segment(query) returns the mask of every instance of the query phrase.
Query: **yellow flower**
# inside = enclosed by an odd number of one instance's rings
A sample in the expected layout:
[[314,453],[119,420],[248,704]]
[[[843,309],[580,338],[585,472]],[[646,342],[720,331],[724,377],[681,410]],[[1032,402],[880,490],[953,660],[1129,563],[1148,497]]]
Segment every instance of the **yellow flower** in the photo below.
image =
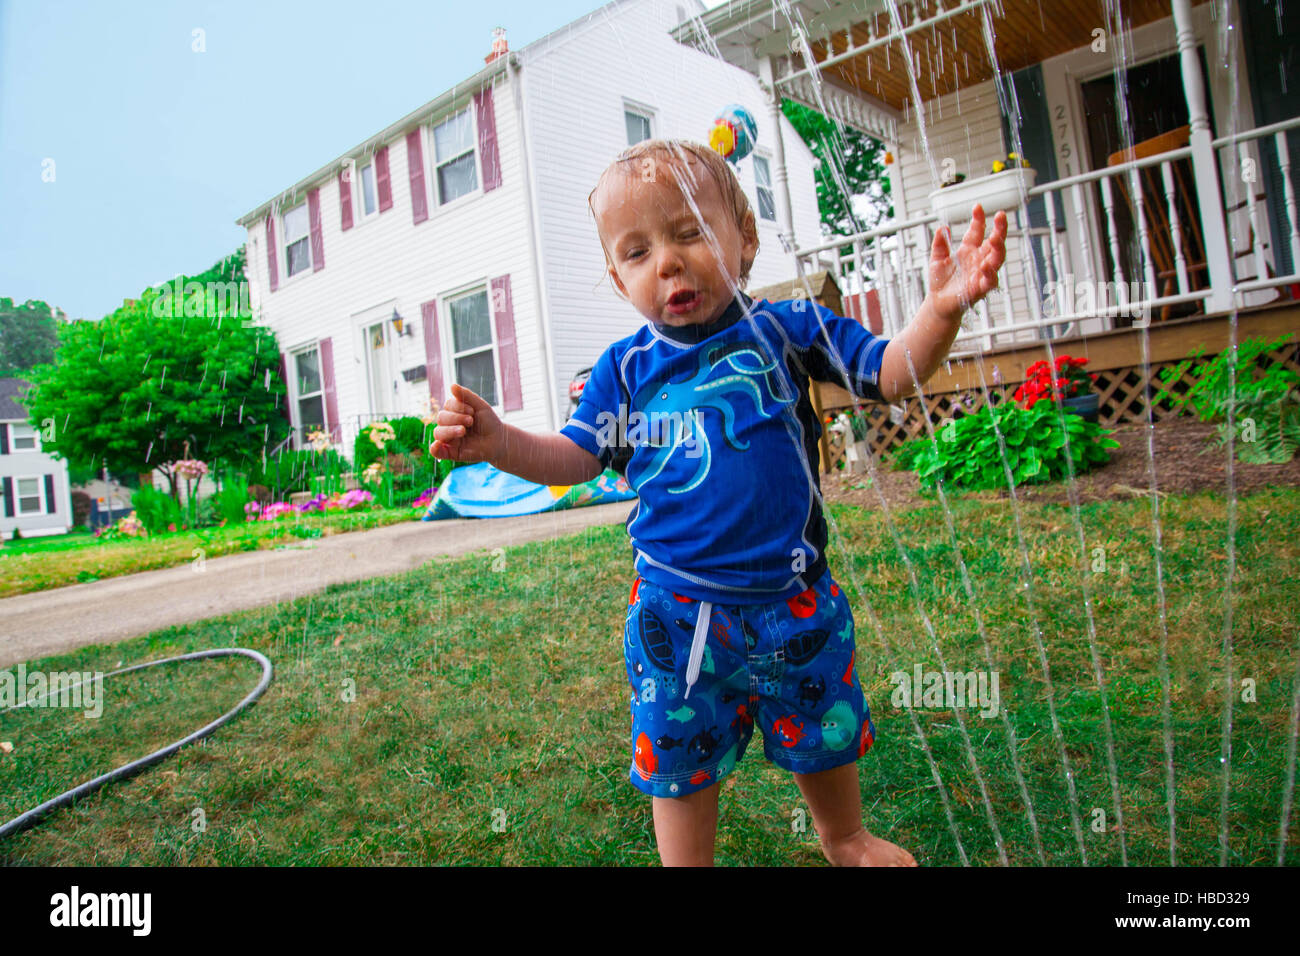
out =
[[1003,171],[1007,168],[1005,163],[1000,160],[995,160],[992,164],[992,172],[997,173]]

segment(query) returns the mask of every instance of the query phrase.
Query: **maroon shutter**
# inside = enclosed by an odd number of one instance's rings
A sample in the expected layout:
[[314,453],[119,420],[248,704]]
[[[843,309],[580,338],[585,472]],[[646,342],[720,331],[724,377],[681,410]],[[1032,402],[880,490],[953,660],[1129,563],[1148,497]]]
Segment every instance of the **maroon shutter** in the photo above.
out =
[[59,511],[55,500],[55,495],[54,476],[50,474],[44,475],[45,495],[47,507],[47,514],[55,514]]
[[503,407],[506,412],[523,409],[522,393],[514,324],[510,277],[506,275],[491,280],[491,302],[495,316],[502,384]]
[[374,160],[379,202],[379,212],[387,211],[393,204],[388,159],[388,148],[386,144],[376,151]]
[[492,87],[488,86],[474,95],[478,132],[478,141],[483,179],[484,192],[491,191],[501,185],[501,172],[498,152]]
[[326,430],[331,435],[331,441],[336,443],[341,441],[341,430],[339,421],[332,339],[327,337],[319,342],[319,352],[323,389],[325,394]]
[[271,292],[278,290],[278,270],[273,215],[268,214],[266,218],[266,239],[268,263],[269,283]]
[[286,391],[285,395],[284,404],[281,410],[286,421],[292,428],[292,418],[290,406],[291,397],[290,382],[288,371],[288,357],[287,353],[282,352],[280,358],[280,366],[282,381],[284,382]]
[[[342,170],[338,176],[341,213],[341,231],[348,231],[353,225],[352,201],[352,190],[350,180],[346,179]],[[348,170],[356,170],[351,165]]]
[[323,231],[322,227],[319,194],[319,188],[309,190],[307,195],[313,272],[317,272],[324,268]]
[[12,478],[4,476],[3,481],[4,513],[6,517],[14,517],[13,491],[14,487]]
[[427,376],[430,395],[441,404],[447,399],[444,391],[436,301],[429,301],[421,305],[427,368]]
[[406,142],[414,224],[418,224],[428,219],[428,207],[426,193],[421,141],[421,131],[418,127],[407,134]]

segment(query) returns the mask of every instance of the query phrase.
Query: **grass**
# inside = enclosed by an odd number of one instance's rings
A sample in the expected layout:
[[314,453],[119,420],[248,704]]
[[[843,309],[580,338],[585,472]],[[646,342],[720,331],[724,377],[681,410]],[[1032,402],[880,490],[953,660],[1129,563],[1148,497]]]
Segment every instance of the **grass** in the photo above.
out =
[[153,534],[143,538],[102,541],[87,532],[7,541],[0,550],[0,598],[188,563],[199,557],[198,548],[205,559],[246,551],[277,548],[296,540],[370,529],[412,520],[424,510],[407,507],[320,514],[307,513],[284,516],[274,520]]
[[[627,535],[617,524],[505,551],[434,562],[402,575],[331,587],[310,597],[29,664],[29,669],[98,670],[213,646],[242,645],[267,652],[277,667],[276,680],[258,705],[205,743],[130,781],[110,787],[0,845],[0,862],[23,865],[656,864],[650,801],[629,783],[628,692],[619,639],[631,580]],[[867,825],[931,865],[960,863],[956,832],[971,863],[996,866],[999,856],[971,758],[978,764],[1010,863],[1034,866],[1039,860],[1002,721],[963,711],[970,751],[949,708],[914,711],[938,767],[953,826],[908,711],[891,705],[891,672],[939,668],[919,611],[932,622],[949,670],[985,669],[980,633],[937,505],[892,515],[918,584],[914,587],[880,514],[833,505],[831,569],[850,597],[858,624],[858,667],[879,733],[875,748],[859,762]],[[1056,713],[1077,788],[1077,811],[1089,865],[1121,863],[1101,708],[1084,612],[1079,547],[1070,510],[1053,504],[1022,504],[1020,516],[1033,572],[1034,617],[1018,584],[1020,553],[1009,503],[959,499],[953,509],[958,539],[992,651],[1047,862],[1077,866],[1082,858],[1032,633],[1036,620],[1048,650]],[[1238,502],[1237,576],[1232,593],[1234,701],[1228,835],[1230,864],[1275,863],[1298,656],[1300,490],[1269,490]],[[1128,863],[1166,866],[1169,855],[1150,501],[1089,504],[1080,509],[1089,566],[1103,547],[1107,570],[1088,574],[1098,656],[1105,671]],[[1178,864],[1217,864],[1219,856],[1226,506],[1221,496],[1200,495],[1161,501],[1175,757]],[[257,680],[251,662],[222,660],[159,668],[105,683],[105,715],[96,721],[57,708],[0,715],[0,739],[14,745],[0,760],[0,820],[8,819],[80,781],[187,733],[234,704]],[[719,864],[821,864],[814,832],[795,828],[802,800],[791,777],[764,761],[759,737],[721,789]],[[1293,811],[1285,862],[1300,863],[1300,812]],[[1240,699],[1245,679],[1253,682],[1255,703]]]

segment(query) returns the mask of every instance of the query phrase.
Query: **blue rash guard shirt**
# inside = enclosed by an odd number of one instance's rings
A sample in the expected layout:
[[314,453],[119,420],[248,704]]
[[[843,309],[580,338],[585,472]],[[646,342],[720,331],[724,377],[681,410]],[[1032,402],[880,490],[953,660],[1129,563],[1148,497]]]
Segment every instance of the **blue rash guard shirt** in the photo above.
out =
[[759,604],[790,598],[811,587],[826,569],[827,529],[820,503],[818,444],[822,429],[808,396],[808,379],[833,382],[866,399],[882,401],[878,380],[887,339],[875,337],[858,323],[807,300],[756,301],[743,295],[712,323],[678,327],[649,322],[635,333],[611,345],[598,359],[584,387],[579,405],[560,433],[626,476],[639,500],[626,525],[634,550],[636,572],[643,578],[692,599],[727,604]]

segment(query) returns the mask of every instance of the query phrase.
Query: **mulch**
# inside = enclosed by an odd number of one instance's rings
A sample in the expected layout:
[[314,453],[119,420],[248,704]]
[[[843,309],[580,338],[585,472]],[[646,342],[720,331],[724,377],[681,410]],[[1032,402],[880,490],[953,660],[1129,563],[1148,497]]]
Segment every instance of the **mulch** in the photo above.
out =
[[[1163,495],[1227,490],[1227,448],[1218,444],[1216,427],[1187,417],[1176,417],[1155,423],[1152,433],[1157,491]],[[1081,503],[1151,495],[1146,423],[1126,423],[1114,427],[1112,436],[1121,446],[1110,450],[1111,462],[1076,477],[1077,500]],[[935,492],[923,496],[916,473],[895,471],[878,461],[875,466],[879,493],[873,485],[870,473],[820,475],[824,499],[878,510],[882,494],[890,510],[919,507],[936,501]],[[1250,464],[1234,461],[1234,482],[1239,497],[1272,486],[1300,487],[1300,454],[1285,464]],[[1016,488],[1018,500],[1069,504],[1068,484],[1062,481],[1041,485],[1026,485]],[[1009,499],[1009,491],[1005,488],[995,491],[966,492],[961,494],[989,500]],[[948,489],[950,499],[958,493]]]

